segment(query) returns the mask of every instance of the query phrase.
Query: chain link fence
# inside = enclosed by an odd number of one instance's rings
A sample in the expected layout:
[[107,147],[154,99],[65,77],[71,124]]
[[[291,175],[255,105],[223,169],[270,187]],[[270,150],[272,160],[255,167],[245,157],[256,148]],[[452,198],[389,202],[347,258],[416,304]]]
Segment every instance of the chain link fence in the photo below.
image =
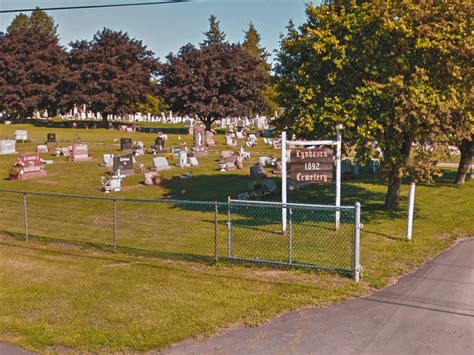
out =
[[[0,190],[0,236],[64,245],[76,245],[115,251],[173,259],[215,262],[219,260],[248,262],[332,270],[359,278],[360,205],[349,207],[342,207],[264,202],[229,200],[225,202],[171,200],[151,200],[101,197]],[[286,209],[287,229],[283,231],[282,214]],[[340,223],[335,223],[338,212]]]

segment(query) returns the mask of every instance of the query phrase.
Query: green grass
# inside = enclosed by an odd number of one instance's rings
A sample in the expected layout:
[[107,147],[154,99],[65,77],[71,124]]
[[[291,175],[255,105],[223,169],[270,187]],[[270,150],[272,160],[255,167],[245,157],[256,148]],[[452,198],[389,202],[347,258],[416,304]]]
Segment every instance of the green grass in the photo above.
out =
[[[110,233],[112,210],[111,201],[63,199],[28,196],[28,207],[35,212],[29,215],[31,237],[49,244],[20,242],[3,236],[0,249],[0,339],[38,351],[54,351],[58,345],[80,351],[141,351],[162,348],[174,342],[201,334],[212,333],[232,323],[257,324],[278,313],[308,305],[322,306],[331,302],[363,294],[374,288],[384,287],[390,279],[412,270],[451,245],[458,236],[474,236],[474,182],[459,186],[451,184],[455,172],[446,168],[444,176],[431,185],[417,185],[414,233],[414,240],[404,241],[408,186],[403,184],[401,211],[383,211],[385,184],[380,178],[362,179],[342,183],[342,205],[352,205],[357,201],[362,202],[362,233],[361,257],[363,282],[359,284],[335,274],[285,270],[272,270],[255,266],[241,266],[224,263],[212,265],[214,250],[214,206],[190,206],[181,204],[139,205],[129,202],[118,202],[118,231],[119,253],[113,254],[98,249],[110,250],[113,241]],[[100,178],[107,170],[99,166],[102,153],[119,153],[115,139],[126,136],[152,144],[155,134],[125,133],[100,129],[63,129],[25,125],[0,126],[0,137],[11,137],[15,129],[27,129],[34,142],[16,145],[20,151],[31,151],[46,138],[46,132],[56,132],[58,140],[72,141],[78,133],[82,141],[92,142],[89,149],[97,158],[89,162],[73,163],[45,154],[44,158],[56,160],[54,164],[47,166],[48,176],[37,180],[15,181],[0,179],[0,189],[9,189],[105,196],[100,190]],[[175,168],[163,173],[164,181],[161,186],[144,186],[140,175],[126,177],[122,192],[113,196],[153,199],[170,195],[180,199],[222,201],[247,189],[252,180],[248,176],[248,168],[230,173],[217,172],[218,150],[226,149],[222,144],[212,149],[210,157],[200,159],[201,167],[190,169]],[[287,259],[287,236],[279,236],[279,213],[259,209],[235,211],[235,253],[243,257],[253,257],[257,246],[259,254],[281,260]],[[349,264],[347,238],[338,239],[332,228],[332,217],[299,215],[295,212],[295,235],[302,236],[295,241],[294,257],[300,261]],[[23,236],[23,221],[21,195],[0,194],[0,235]],[[334,184],[317,186],[289,193],[289,202],[333,203]],[[218,255],[226,255],[226,209],[218,214]],[[8,166],[15,160],[15,155],[0,156],[0,172],[6,178]],[[170,134],[169,147],[183,141],[191,145],[191,136]],[[127,255],[133,247],[160,258]],[[251,151],[272,154],[271,148],[261,144]],[[189,180],[173,178],[191,170],[194,176]],[[152,156],[146,155],[138,160],[150,168]],[[194,263],[192,255],[203,256],[206,262]],[[81,247],[90,244],[94,249],[71,246],[71,240]]]

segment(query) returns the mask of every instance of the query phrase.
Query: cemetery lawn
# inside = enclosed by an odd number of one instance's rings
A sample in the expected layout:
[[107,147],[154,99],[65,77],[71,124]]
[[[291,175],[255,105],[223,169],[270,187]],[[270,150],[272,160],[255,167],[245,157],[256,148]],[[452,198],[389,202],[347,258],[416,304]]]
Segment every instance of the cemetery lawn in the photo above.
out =
[[[363,178],[342,183],[342,205],[352,205],[359,200],[362,205],[361,263],[363,267],[361,284],[335,274],[288,270],[273,270],[251,266],[246,267],[221,263],[216,265],[179,260],[141,257],[70,246],[17,241],[4,232],[0,241],[0,341],[11,342],[35,351],[60,351],[62,347],[79,351],[141,351],[159,349],[190,337],[212,333],[233,324],[256,325],[279,313],[305,306],[323,306],[332,302],[366,294],[375,288],[385,287],[391,279],[413,270],[454,243],[457,237],[474,236],[474,181],[469,181],[463,186],[452,185],[455,170],[443,169],[444,175],[433,184],[417,185],[413,241],[404,241],[405,235],[408,185],[402,185],[401,211],[386,212],[382,207],[387,184],[379,177]],[[32,143],[18,144],[16,148],[22,152],[32,151],[44,141],[48,132],[55,132],[60,145],[67,145],[77,137],[89,143],[89,150],[96,157],[91,162],[71,163],[44,153],[42,158],[54,160],[54,164],[47,166],[48,176],[37,180],[11,181],[6,179],[8,167],[15,161],[15,155],[0,156],[0,189],[49,192],[104,196],[100,189],[100,178],[107,170],[99,166],[103,153],[118,153],[118,137],[128,137],[143,141],[147,147],[153,142],[155,134],[118,132],[101,129],[79,129],[49,128],[24,125],[0,126],[0,137],[11,137],[16,129],[26,129],[33,139]],[[252,180],[248,177],[250,163],[243,170],[226,173],[217,172],[218,151],[226,149],[222,144],[223,139],[220,134],[216,140],[221,144],[211,149],[209,157],[200,159],[198,168],[180,170],[176,168],[162,173],[165,182],[160,186],[144,186],[142,175],[126,177],[120,197],[160,199],[169,195],[179,199],[221,201],[247,190]],[[82,211],[73,205],[63,205],[64,215],[58,213],[50,227],[39,219],[33,226],[38,230],[77,237],[79,229],[70,219],[83,213],[100,213],[95,204]],[[198,230],[207,226],[198,211],[177,209],[170,204],[168,216],[176,218],[160,228],[168,228],[167,234],[181,227]],[[334,185],[316,186],[290,193],[289,202],[333,204]],[[18,213],[2,219],[9,212],[5,198],[0,192],[0,233],[15,228],[22,232],[22,214]],[[192,137],[188,136],[185,128],[164,126],[163,131],[170,134],[166,149],[185,140],[191,146]],[[260,141],[258,147],[248,150],[254,153],[251,162],[256,162],[259,154],[278,154]],[[147,167],[151,166],[152,154],[137,158]],[[172,178],[191,170],[194,178],[187,180]],[[53,213],[55,206],[43,206],[41,213]],[[134,220],[140,221],[140,215],[135,215]],[[185,220],[176,219],[184,214]]]
[[74,249],[62,250],[38,245],[15,242],[10,239],[0,239],[0,331],[0,341],[11,342],[34,351],[53,352],[71,349],[82,352],[119,351],[143,351],[162,348],[175,342],[201,334],[211,333],[231,324],[256,325],[274,314],[308,305],[322,307],[332,302],[364,294],[365,287],[346,278],[312,273],[280,271],[223,266],[207,266],[202,264],[169,262],[158,259],[142,258]]

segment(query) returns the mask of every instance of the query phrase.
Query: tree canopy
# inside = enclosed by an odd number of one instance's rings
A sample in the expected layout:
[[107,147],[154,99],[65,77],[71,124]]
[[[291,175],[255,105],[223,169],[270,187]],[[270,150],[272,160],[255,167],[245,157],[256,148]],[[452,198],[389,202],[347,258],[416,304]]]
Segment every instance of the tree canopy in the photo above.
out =
[[[15,117],[32,115],[33,111],[37,109],[47,109],[51,112],[56,110],[59,94],[59,88],[64,72],[64,67],[66,54],[64,49],[59,45],[57,36],[49,30],[53,27],[32,26],[27,22],[25,17],[18,15],[7,33],[0,38],[0,107],[10,115]],[[36,11],[35,19],[42,16],[40,12]],[[50,23],[54,28],[54,23]]]
[[[435,172],[432,150],[427,145],[446,138],[446,126],[453,127],[453,108],[457,99],[450,82],[453,75],[444,76],[454,69],[446,59],[447,55],[443,46],[456,46],[470,36],[469,26],[466,20],[452,15],[447,9],[453,10],[461,2],[454,0],[439,2],[405,0],[401,1],[389,0],[383,2],[369,1],[340,0],[319,6],[307,5],[307,21],[297,29],[290,23],[287,34],[282,38],[276,71],[279,79],[278,87],[282,104],[287,110],[279,125],[289,128],[301,136],[328,138],[335,134],[336,124],[341,123],[345,126],[344,134],[347,143],[356,145],[359,159],[368,159],[370,152],[367,142],[375,142],[383,151],[382,166],[388,178],[388,188],[385,203],[386,208],[397,208],[399,204],[401,179],[408,174],[412,179],[429,180]],[[438,27],[439,16],[444,17],[450,26]]]
[[124,32],[104,28],[103,30],[96,33],[91,41],[78,41],[70,44],[71,50],[68,56],[68,77],[64,80],[62,89],[65,94],[62,101],[62,105],[83,104],[88,104],[92,111],[101,112],[104,119],[110,114],[125,114],[133,111],[134,106],[140,103],[146,103],[148,95],[152,94],[154,89],[152,80],[158,69],[158,64],[153,52],[149,50],[138,40],[132,39]]
[[225,43],[218,45],[203,46],[199,48],[189,45],[183,46],[176,55],[170,54],[161,69],[161,76],[159,84],[162,96],[173,110],[185,114],[198,116],[206,125],[206,129],[210,130],[212,123],[217,119],[228,116],[249,115],[260,110],[266,106],[262,96],[262,91],[266,86],[267,78],[258,67],[260,61],[249,54],[239,46]]

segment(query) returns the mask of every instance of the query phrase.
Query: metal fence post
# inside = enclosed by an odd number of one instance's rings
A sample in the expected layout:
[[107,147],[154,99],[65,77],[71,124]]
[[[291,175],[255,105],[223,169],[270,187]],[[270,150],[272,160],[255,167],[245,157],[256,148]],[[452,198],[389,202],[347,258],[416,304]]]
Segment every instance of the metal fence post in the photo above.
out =
[[230,259],[232,255],[231,246],[231,212],[230,195],[228,198],[228,216],[227,225],[228,243],[228,256]]
[[117,204],[115,199],[113,199],[113,209],[112,213],[113,221],[113,243],[113,250],[116,251],[117,233],[117,206],[116,206]]
[[354,244],[354,278],[357,283],[360,279],[360,268],[361,270],[360,263],[360,231],[362,226],[360,222],[361,218],[361,206],[359,202],[355,202],[355,212]]
[[27,193],[23,193],[23,201],[24,219],[24,225],[25,241],[28,241],[29,239],[28,225],[28,221],[27,202]]
[[215,261],[217,264],[218,260],[218,245],[217,247],[218,241],[218,205],[216,200],[215,204],[214,223],[214,253]]
[[291,264],[293,260],[293,255],[292,257],[293,251],[293,231],[292,214],[292,210],[290,207],[289,212],[289,263]]

